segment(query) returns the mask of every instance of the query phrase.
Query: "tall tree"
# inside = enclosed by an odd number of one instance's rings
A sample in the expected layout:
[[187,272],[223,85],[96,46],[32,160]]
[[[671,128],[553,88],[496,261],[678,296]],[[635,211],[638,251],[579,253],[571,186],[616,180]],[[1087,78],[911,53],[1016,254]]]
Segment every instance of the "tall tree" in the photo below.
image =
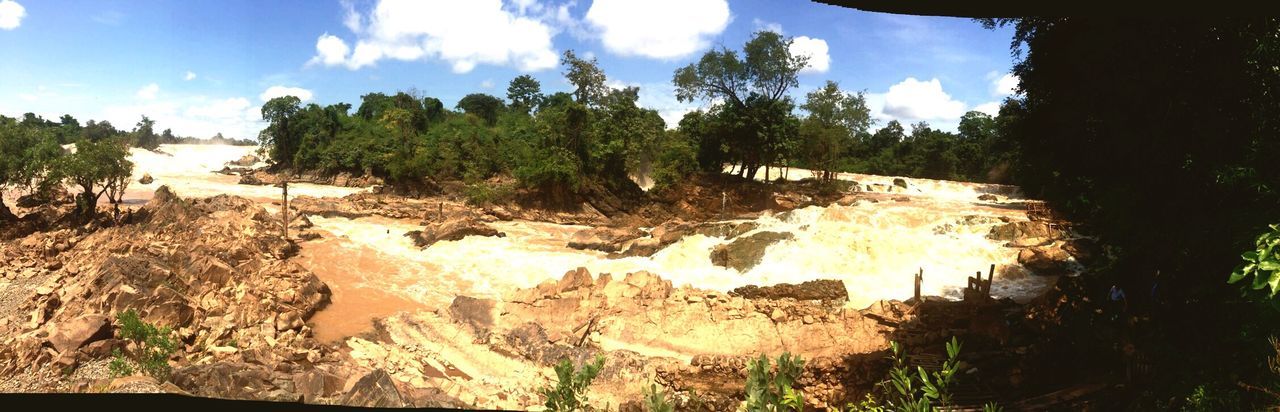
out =
[[466,113],[477,117],[484,121],[486,125],[493,126],[497,121],[499,115],[506,107],[502,100],[494,96],[481,93],[475,93],[464,96],[457,104],[456,108]]
[[707,52],[697,62],[676,70],[672,78],[678,100],[685,102],[698,100],[721,101],[731,109],[726,113],[741,113],[751,133],[739,135],[743,140],[729,142],[731,146],[737,146],[743,154],[734,160],[742,163],[742,173],[752,177],[766,161],[780,157],[776,150],[790,146],[785,136],[769,133],[773,131],[781,132],[787,129],[776,129],[777,122],[769,122],[768,117],[774,117],[791,104],[787,92],[798,85],[798,72],[808,64],[808,56],[792,55],[790,51],[792,40],[770,31],[759,31],[743,46],[743,57],[739,57],[738,52],[721,47]]
[[300,141],[300,129],[293,124],[294,118],[300,110],[300,98],[293,96],[284,96],[271,99],[261,109],[262,118],[270,124],[259,133],[259,139],[261,147],[268,150],[269,156],[277,165],[291,166]]
[[809,166],[822,172],[821,176],[823,180],[829,181],[835,178],[835,173],[841,159],[857,141],[857,136],[866,132],[872,123],[870,112],[862,93],[852,94],[841,91],[837,82],[828,80],[824,86],[807,94],[805,103],[800,107],[809,113],[801,125],[801,134],[804,159]]
[[610,90],[606,84],[607,79],[603,71],[599,68],[597,59],[593,57],[589,61],[577,57],[573,50],[565,50],[560,63],[566,67],[564,74],[567,79],[575,88],[573,95],[576,101],[589,107],[598,107]]
[[507,98],[510,100],[512,109],[518,112],[524,113],[528,113],[539,105],[544,98],[541,92],[540,83],[530,75],[525,74],[514,78],[510,82],[507,91]]
[[143,148],[149,150],[154,150],[158,148],[160,143],[159,137],[154,131],[154,121],[143,115],[141,120],[137,123],[134,133],[137,147]]
[[[133,163],[128,160],[128,152],[125,143],[117,139],[108,139],[96,141],[82,140],[75,144],[76,149],[74,153],[60,157],[56,167],[56,173],[80,188],[82,192],[77,195],[77,208],[82,216],[91,217],[96,214],[96,205],[99,198],[110,189],[120,187],[120,180],[128,180],[132,173]],[[119,198],[112,201],[117,203]]]

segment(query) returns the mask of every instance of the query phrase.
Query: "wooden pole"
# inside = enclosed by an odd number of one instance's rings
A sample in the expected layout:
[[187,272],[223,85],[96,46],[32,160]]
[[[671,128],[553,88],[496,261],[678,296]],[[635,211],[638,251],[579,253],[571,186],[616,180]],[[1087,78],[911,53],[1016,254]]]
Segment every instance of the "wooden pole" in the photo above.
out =
[[917,303],[919,303],[921,299],[921,291],[923,276],[923,270],[921,267],[916,275],[914,283],[914,297]]
[[287,243],[288,239],[288,228],[289,220],[288,216],[289,212],[288,197],[288,184],[287,180],[282,183],[282,230],[283,238]]
[[990,264],[989,272],[985,286],[985,292],[987,296],[990,296],[991,288],[993,281],[994,272],[996,264]]

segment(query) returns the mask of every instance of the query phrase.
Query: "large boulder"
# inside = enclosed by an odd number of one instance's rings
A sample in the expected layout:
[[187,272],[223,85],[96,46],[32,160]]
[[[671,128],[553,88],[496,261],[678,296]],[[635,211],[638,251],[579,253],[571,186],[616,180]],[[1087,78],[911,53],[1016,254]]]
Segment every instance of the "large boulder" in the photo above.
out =
[[786,232],[772,232],[766,231],[739,238],[730,243],[717,246],[712,250],[710,257],[713,264],[720,266],[737,270],[741,272],[745,272],[760,263],[768,246],[786,240],[794,239],[794,235]]
[[1059,240],[1063,238],[1065,234],[1062,230],[1046,222],[1034,221],[1021,221],[1017,222],[1012,222],[994,226],[987,235],[988,238],[993,240],[1014,241],[1030,238],[1044,238],[1054,240]]
[[137,181],[141,184],[146,185],[152,184],[154,182],[154,178],[149,174],[145,174]]
[[787,298],[802,300],[847,301],[848,297],[847,289],[841,280],[822,279],[809,281],[798,284],[783,283],[770,286],[760,286],[750,285],[737,288],[728,293],[733,296],[738,296],[748,299],[762,299],[777,300]]
[[391,376],[384,369],[376,369],[358,380],[348,393],[344,394],[338,403],[348,406],[386,408],[400,408],[412,406],[411,402],[400,392]]
[[416,245],[422,248],[426,248],[440,241],[457,241],[469,236],[490,236],[505,237],[505,234],[490,227],[477,219],[468,217],[448,220],[442,223],[428,224],[422,231],[412,231],[405,234],[413,239]]
[[58,353],[67,353],[78,349],[92,342],[110,338],[112,334],[107,316],[100,314],[85,314],[66,322],[55,325],[55,332],[49,337],[49,341]]
[[645,235],[644,231],[634,228],[622,228],[596,227],[576,232],[568,243],[567,247],[580,250],[594,250],[613,253],[620,251],[625,242]]
[[457,296],[448,309],[450,315],[454,320],[472,327],[478,334],[482,331],[490,329],[494,326],[494,311],[495,303],[494,299],[476,298],[465,296]]
[[260,161],[260,159],[253,155],[246,155],[235,161],[230,162],[232,165],[245,167],[252,166]]
[[1018,262],[1036,275],[1055,276],[1067,275],[1072,272],[1071,255],[1061,248],[1055,247],[1033,247],[1024,249],[1019,253]]

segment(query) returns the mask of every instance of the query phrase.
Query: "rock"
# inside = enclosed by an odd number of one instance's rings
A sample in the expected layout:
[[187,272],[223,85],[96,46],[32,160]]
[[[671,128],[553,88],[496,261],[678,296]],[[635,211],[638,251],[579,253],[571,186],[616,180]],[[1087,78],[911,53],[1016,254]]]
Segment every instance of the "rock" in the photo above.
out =
[[641,237],[645,235],[642,231],[634,228],[627,229],[623,228],[597,227],[576,232],[568,243],[567,247],[580,250],[596,250],[606,252],[619,252],[622,248],[622,244],[629,240]]
[[311,369],[295,375],[293,381],[295,390],[302,398],[305,403],[317,403],[320,398],[331,396],[341,389],[338,377],[332,374],[316,369]]
[[494,325],[494,316],[493,312],[495,305],[495,301],[491,299],[474,298],[466,296],[458,296],[453,301],[448,309],[450,316],[456,321],[470,326],[478,334],[493,327]]
[[982,194],[978,196],[978,200],[983,201],[993,202],[999,200],[998,196],[991,194]]
[[1069,240],[1065,243],[1062,248],[1079,262],[1084,265],[1090,265],[1102,254],[1102,250],[1098,243],[1090,239],[1081,238]]
[[349,392],[343,395],[339,403],[348,406],[387,408],[391,407],[398,408],[413,406],[399,391],[390,375],[384,369],[376,369],[363,377],[353,386]]
[[822,279],[809,281],[798,284],[790,284],[784,283],[763,287],[752,285],[736,288],[728,293],[732,296],[737,296],[749,299],[760,299],[777,300],[787,298],[799,300],[818,300],[843,302],[848,300],[848,293],[843,281],[839,280]]
[[254,175],[252,174],[243,174],[237,184],[248,185],[252,185],[261,186],[267,184]]
[[154,178],[149,174],[145,174],[137,181],[141,184],[146,185],[152,184],[154,182]]
[[744,222],[723,222],[705,223],[698,225],[694,229],[694,233],[712,237],[721,237],[727,239],[733,239],[741,235],[759,228],[759,224],[753,221],[748,221]]
[[260,161],[258,157],[251,155],[246,155],[235,161],[230,162],[230,164],[237,166],[247,167],[252,166]]
[[905,179],[901,178],[894,178],[893,183],[893,185],[900,187],[904,189],[908,188],[908,185]]
[[1052,248],[1035,247],[1024,249],[1019,253],[1018,262],[1035,274],[1047,276],[1057,276],[1066,275],[1071,273],[1070,255],[1065,251],[1060,248]]
[[50,343],[59,353],[69,353],[78,349],[89,343],[99,340],[110,338],[112,335],[107,316],[99,314],[84,314],[70,321],[61,323],[55,326],[55,332],[49,338]]
[[105,339],[92,342],[86,345],[79,350],[91,359],[100,359],[110,357],[114,349],[118,348],[122,348],[126,345],[123,341],[116,339]]
[[765,253],[767,247],[778,242],[795,238],[791,233],[779,232],[759,232],[752,235],[739,238],[728,244],[716,246],[712,251],[710,257],[713,264],[720,266],[734,269],[740,272],[744,272],[759,264]]
[[860,200],[857,195],[851,194],[842,197],[835,202],[837,204],[841,206],[846,206],[846,207],[855,205],[860,202]]
[[272,375],[271,370],[265,366],[224,361],[203,365],[193,365],[174,369],[170,380],[180,388],[197,396],[237,399],[266,399],[267,394],[276,387],[271,381]]
[[1065,236],[1063,232],[1046,222],[1032,221],[1020,221],[1002,224],[993,227],[988,234],[987,238],[994,240],[1014,241],[1019,239],[1032,238],[1045,238],[1053,240],[1058,240]]
[[770,314],[770,319],[776,322],[782,322],[786,320],[786,313],[780,308],[774,308]]
[[593,284],[593,278],[587,269],[583,267],[578,267],[577,269],[566,272],[557,285],[557,292],[562,293],[572,291],[581,288],[591,288]]
[[111,393],[129,393],[133,394],[146,393],[164,393],[159,383],[154,378],[143,376],[129,376],[112,379],[106,388],[106,392]]
[[492,228],[475,218],[466,217],[449,220],[443,223],[428,224],[422,231],[412,231],[404,234],[413,239],[416,245],[422,248],[426,248],[440,241],[457,241],[469,236],[490,236],[505,237],[505,234]]
[[638,297],[648,299],[666,299],[674,289],[670,280],[665,280],[658,276],[646,271],[637,271],[639,272],[628,273],[622,281],[622,283],[633,286],[639,289]]

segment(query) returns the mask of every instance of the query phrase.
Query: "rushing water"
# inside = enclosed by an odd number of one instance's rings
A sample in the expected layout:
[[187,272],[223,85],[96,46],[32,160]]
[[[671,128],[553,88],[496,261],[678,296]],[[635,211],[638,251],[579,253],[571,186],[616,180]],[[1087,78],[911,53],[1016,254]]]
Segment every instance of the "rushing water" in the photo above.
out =
[[[995,263],[1002,270],[1017,268],[1017,251],[984,237],[1001,219],[1027,220],[1019,192],[1009,186],[904,178],[907,188],[893,185],[895,177],[841,174],[839,179],[856,181],[877,202],[865,201],[848,206],[808,207],[783,214],[768,214],[755,219],[760,231],[789,232],[795,238],[769,246],[760,264],[743,273],[711,264],[710,250],[730,240],[700,235],[688,236],[649,257],[608,259],[603,252],[575,250],[565,246],[574,233],[588,227],[524,221],[492,223],[505,237],[470,237],[457,241],[440,242],[424,250],[415,246],[403,233],[421,228],[417,221],[376,217],[356,219],[309,217],[323,238],[303,243],[296,261],[314,272],[334,289],[333,304],[313,317],[317,338],[328,340],[356,334],[368,329],[370,320],[404,310],[443,308],[457,295],[494,296],[562,276],[565,271],[582,266],[594,273],[624,274],[644,269],[681,284],[722,291],[749,284],[795,283],[832,277],[846,282],[852,307],[862,308],[879,299],[911,297],[913,286],[912,273],[924,269],[924,293],[956,297],[970,275]],[[255,148],[212,145],[163,145],[161,154],[134,149],[131,158],[135,163],[135,179],[126,193],[126,204],[144,203],[158,186],[167,185],[181,196],[193,197],[232,194],[260,201],[271,210],[281,194],[276,187],[239,185],[237,177],[212,173]],[[1035,296],[1051,283],[1051,278],[1031,276],[1018,279],[995,279],[992,294],[1023,299]],[[337,198],[363,189],[291,183],[290,194]],[[1003,201],[983,202],[976,198],[982,193],[999,193]],[[788,179],[810,177],[809,171],[790,169]],[[144,186],[135,180],[148,173],[156,182]]]

